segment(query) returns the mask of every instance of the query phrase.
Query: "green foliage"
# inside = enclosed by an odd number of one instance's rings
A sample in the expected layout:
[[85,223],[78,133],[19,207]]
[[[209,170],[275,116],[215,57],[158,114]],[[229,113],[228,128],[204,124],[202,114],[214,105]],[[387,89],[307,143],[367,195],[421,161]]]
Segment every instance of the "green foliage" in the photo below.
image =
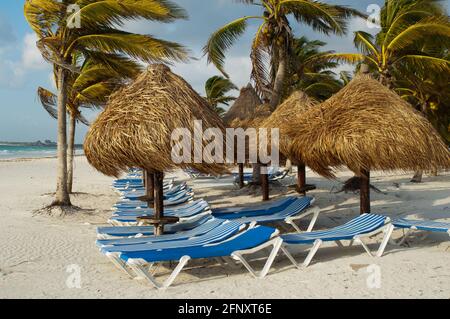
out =
[[332,5],[317,1],[307,0],[236,0],[239,2],[254,6],[259,9],[259,14],[240,18],[229,23],[212,34],[203,50],[208,58],[208,62],[212,63],[227,77],[224,67],[227,51],[247,29],[249,21],[255,21],[259,23],[258,30],[253,41],[251,55],[253,68],[252,75],[258,93],[266,99],[271,95],[274,88],[274,81],[280,61],[289,55],[294,45],[290,21],[294,21],[311,26],[315,30],[327,34],[345,34],[347,29],[347,19],[353,16],[365,16],[355,10],[344,6]]
[[225,114],[225,111],[222,107],[218,106],[222,104],[229,106],[230,102],[234,101],[236,98],[227,94],[231,91],[238,89],[230,80],[221,76],[214,76],[207,80],[205,85],[206,99],[211,107],[221,116]]

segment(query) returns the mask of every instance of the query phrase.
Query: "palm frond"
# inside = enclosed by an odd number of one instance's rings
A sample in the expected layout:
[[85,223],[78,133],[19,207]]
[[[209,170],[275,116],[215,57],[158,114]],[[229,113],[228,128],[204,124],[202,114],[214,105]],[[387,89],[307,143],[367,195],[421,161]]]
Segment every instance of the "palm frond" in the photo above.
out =
[[52,118],[56,119],[58,118],[57,105],[57,97],[55,94],[45,88],[39,87],[37,92],[39,100],[43,107]]
[[177,19],[186,19],[187,15],[186,11],[173,2],[165,0],[105,0],[101,1],[89,1],[89,3],[83,1],[85,5],[78,11],[70,14],[67,18],[69,22],[78,17],[82,20],[83,28],[95,28],[99,26],[103,27],[107,26],[110,27],[121,26],[125,21],[134,19],[144,19],[152,21],[165,22],[171,22]]
[[247,16],[233,21],[214,32],[209,39],[203,50],[205,55],[207,56],[208,63],[212,63],[224,76],[229,77],[224,69],[225,57],[226,52],[234,43],[245,31],[248,24],[248,20],[253,19],[264,19],[264,17],[254,16]]
[[442,41],[448,41],[450,37],[450,25],[448,17],[432,17],[430,18],[426,18],[415,24],[405,29],[396,36],[387,46],[387,50],[392,51],[396,51],[404,49],[414,43],[433,36],[435,40],[439,38]]
[[347,19],[353,16],[361,16],[366,17],[365,15],[356,10],[343,6],[331,5],[317,1],[303,0],[281,0],[278,5],[287,14],[293,14],[295,18],[298,22],[304,23],[310,26],[315,30],[326,34],[335,33],[333,34],[344,35],[347,31]]
[[142,35],[124,32],[120,32],[115,29],[112,33],[94,34],[86,35],[75,39],[68,49],[66,54],[69,54],[76,48],[83,50],[84,48],[93,51],[98,51],[110,54],[124,54],[132,57],[136,59],[151,63],[159,62],[180,61],[187,61],[188,51],[180,44],[155,38],[149,35]]

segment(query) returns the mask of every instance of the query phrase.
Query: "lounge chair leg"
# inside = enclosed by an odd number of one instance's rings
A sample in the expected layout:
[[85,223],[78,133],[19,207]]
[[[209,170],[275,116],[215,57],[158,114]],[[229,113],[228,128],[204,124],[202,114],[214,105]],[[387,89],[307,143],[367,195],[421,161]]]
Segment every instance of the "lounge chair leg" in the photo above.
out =
[[415,231],[411,228],[407,230],[402,237],[401,240],[397,241],[397,243],[394,239],[390,239],[389,243],[392,245],[399,246],[401,246],[407,242],[407,240],[412,232]]
[[313,245],[313,246],[302,264],[299,264],[288,250],[287,245],[283,245],[281,248],[282,251],[295,267],[299,269],[308,267],[310,264],[317,251],[320,247],[322,243],[322,240],[316,240]]
[[361,244],[361,245],[370,257],[374,257],[372,253],[368,247],[363,241],[361,238],[356,238],[355,241],[356,243]]
[[[239,251],[232,253],[232,257],[240,261],[255,278],[263,278],[267,275],[281,247],[283,242],[281,238],[275,238],[264,244],[258,247],[249,250],[243,251]],[[247,261],[242,255],[253,254],[270,246],[274,246],[263,268],[259,273],[253,269]]]
[[300,269],[301,267],[301,265],[297,263],[297,262],[290,252],[289,251],[286,245],[282,245],[281,250],[291,262],[296,268]]
[[377,257],[381,257],[382,256],[389,241],[391,237],[394,230],[394,226],[391,224],[390,224],[384,229],[385,235],[376,255]]
[[344,248],[344,246],[341,241],[336,241],[337,246],[341,248]]
[[317,251],[320,247],[322,243],[322,240],[316,240],[308,255],[303,264],[304,267],[308,267],[310,264],[313,258],[317,252]]
[[284,222],[290,225],[294,228],[296,232],[300,233],[304,232],[296,225],[295,221],[300,220],[310,215],[314,215],[313,216],[307,229],[307,232],[312,232],[313,229],[316,223],[320,213],[320,209],[319,208],[314,206],[314,207],[309,208],[306,212],[300,215],[293,217],[287,218]]
[[[391,236],[394,229],[394,226],[391,224],[386,224],[383,228],[374,232],[370,234],[360,235],[355,237],[354,239],[356,243],[360,243],[368,254],[369,256],[374,257],[381,257],[383,254],[388,242],[389,242]],[[381,232],[385,234],[381,244],[375,256],[373,254],[370,250],[368,246],[364,243],[362,238],[368,237],[369,238],[374,236],[380,233]]]
[[126,264],[120,257],[118,253],[107,253],[106,255],[116,267],[124,272],[131,278],[135,278],[135,275],[128,269]]
[[172,272],[170,276],[162,283],[158,282],[153,275],[151,275],[144,267],[148,264],[144,261],[139,259],[130,259],[127,263],[135,272],[138,276],[147,279],[155,288],[160,289],[165,289],[169,287],[173,282],[191,258],[188,256],[183,256],[180,260],[178,264]]
[[229,268],[234,270],[242,268],[242,265],[238,263],[237,263],[232,259],[234,258],[226,257],[222,257],[223,260],[225,265],[229,267]]

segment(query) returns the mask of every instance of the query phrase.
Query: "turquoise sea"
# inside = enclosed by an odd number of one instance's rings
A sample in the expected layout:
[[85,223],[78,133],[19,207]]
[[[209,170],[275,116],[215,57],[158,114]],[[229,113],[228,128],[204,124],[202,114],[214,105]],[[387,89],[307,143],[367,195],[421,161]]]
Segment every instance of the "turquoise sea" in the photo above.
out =
[[[56,147],[50,146],[31,146],[9,145],[0,145],[0,159],[7,159],[30,158],[36,158],[51,157],[56,156]],[[77,149],[75,154],[83,154],[82,149]]]

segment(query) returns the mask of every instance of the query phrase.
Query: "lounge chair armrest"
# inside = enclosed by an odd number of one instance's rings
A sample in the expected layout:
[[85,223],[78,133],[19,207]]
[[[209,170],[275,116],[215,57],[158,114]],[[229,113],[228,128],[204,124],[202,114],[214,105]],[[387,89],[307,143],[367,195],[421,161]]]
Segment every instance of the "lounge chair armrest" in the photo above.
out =
[[301,214],[296,216],[289,217],[284,221],[287,223],[293,226],[298,233],[301,233],[302,231],[297,225],[295,222],[297,221],[305,218],[312,215],[313,216],[307,230],[307,232],[312,232],[313,229],[321,211],[319,207],[315,206],[313,206],[309,208],[305,212]]

